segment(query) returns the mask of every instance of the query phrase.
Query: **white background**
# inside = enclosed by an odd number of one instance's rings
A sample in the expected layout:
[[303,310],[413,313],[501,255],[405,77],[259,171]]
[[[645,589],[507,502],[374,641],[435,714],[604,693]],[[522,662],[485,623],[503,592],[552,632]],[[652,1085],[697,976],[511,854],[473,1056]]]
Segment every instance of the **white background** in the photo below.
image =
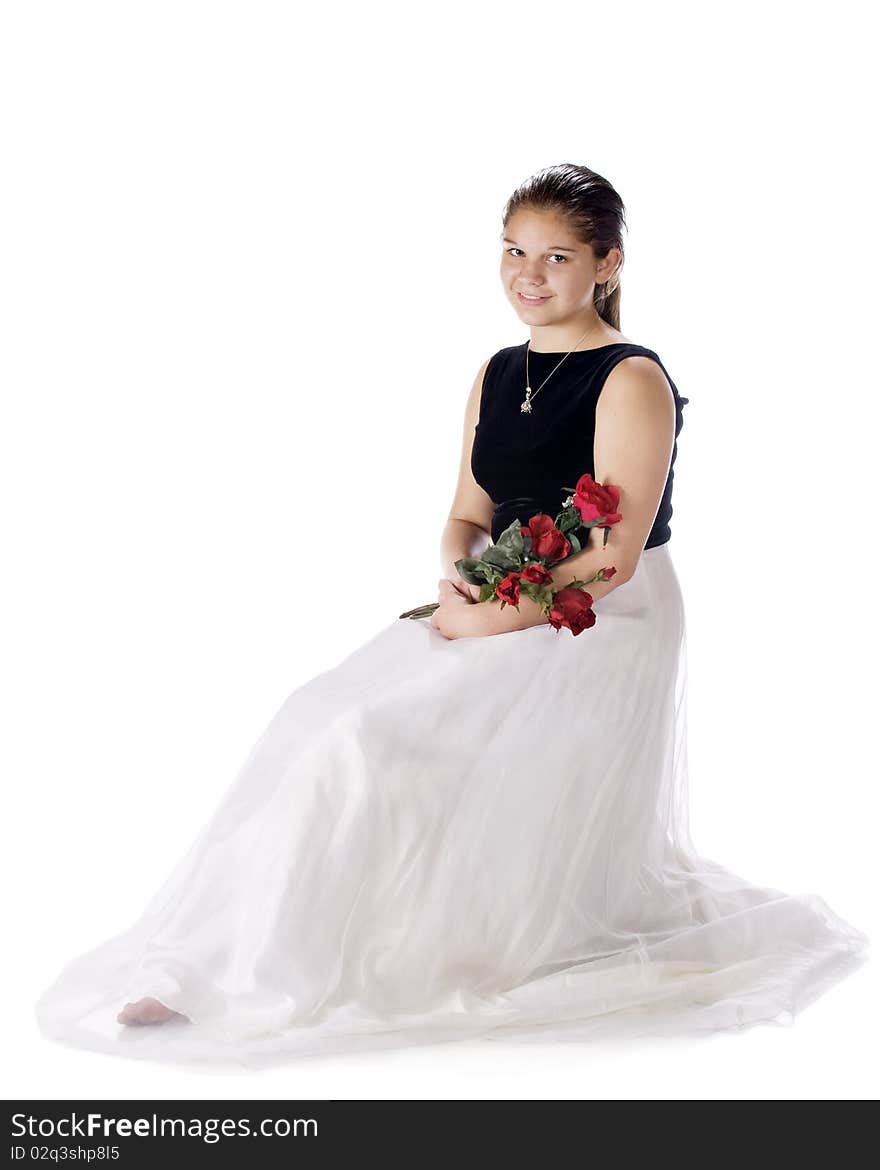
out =
[[855,1098],[876,1096],[876,968],[872,960],[785,1027],[760,1027],[699,1042],[509,1047],[478,1042],[294,1063],[282,1070],[214,1076],[65,1048],[40,1036],[31,1005],[67,960],[128,926],[194,836],[285,696],[411,606],[436,599],[440,537],[456,484],[465,397],[484,358],[528,336],[506,300],[498,276],[502,206],[515,186],[543,165],[576,161],[609,178],[626,202],[628,219],[621,330],[659,353],[688,406],[677,455],[671,547],[688,606],[691,829],[699,851],[760,884],[820,896],[871,937],[878,935],[876,698],[877,206],[868,4],[574,4],[321,5],[120,1],[5,4],[2,11],[2,270],[3,716],[6,1097],[352,1097]]

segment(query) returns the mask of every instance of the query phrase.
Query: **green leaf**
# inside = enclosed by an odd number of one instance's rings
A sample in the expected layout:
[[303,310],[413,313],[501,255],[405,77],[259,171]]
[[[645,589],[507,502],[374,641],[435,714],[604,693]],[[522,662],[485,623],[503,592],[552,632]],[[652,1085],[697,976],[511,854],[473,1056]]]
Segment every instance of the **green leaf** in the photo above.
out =
[[557,527],[566,534],[570,531],[579,527],[583,524],[579,511],[572,505],[568,505],[559,515],[557,523]]
[[521,553],[515,553],[500,544],[485,551],[482,559],[496,568],[502,570],[502,576],[510,571],[517,570],[520,566],[522,557]]
[[483,583],[486,579],[486,566],[480,558],[467,557],[455,561],[455,567],[462,579],[470,584],[479,585]]
[[522,557],[523,551],[523,540],[520,520],[516,519],[502,532],[495,544],[489,547],[483,554],[483,558],[491,563],[508,565],[512,568],[517,567]]

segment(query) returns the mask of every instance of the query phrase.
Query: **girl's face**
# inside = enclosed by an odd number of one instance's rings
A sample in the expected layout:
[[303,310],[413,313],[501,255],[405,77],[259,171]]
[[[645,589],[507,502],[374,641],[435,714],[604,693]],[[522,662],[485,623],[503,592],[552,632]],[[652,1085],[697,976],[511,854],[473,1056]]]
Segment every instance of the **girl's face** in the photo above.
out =
[[611,269],[615,260],[611,255],[598,264],[590,245],[581,243],[562,219],[554,213],[522,209],[511,216],[503,233],[500,273],[504,291],[525,324],[538,326],[560,323],[593,308],[594,283],[605,278],[605,268]]

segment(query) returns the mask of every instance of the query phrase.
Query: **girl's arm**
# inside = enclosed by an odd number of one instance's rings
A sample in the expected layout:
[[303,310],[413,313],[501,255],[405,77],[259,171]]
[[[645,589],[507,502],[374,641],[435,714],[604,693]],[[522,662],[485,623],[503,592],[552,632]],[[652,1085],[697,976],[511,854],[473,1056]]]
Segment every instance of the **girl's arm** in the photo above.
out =
[[[520,630],[547,623],[547,616],[535,601],[523,594],[520,598],[519,609],[506,603],[502,609],[500,600],[456,607],[450,613],[446,623],[447,637],[489,636]],[[603,568],[617,567],[614,577],[607,581],[598,581],[586,587],[594,601],[598,601],[629,577],[615,565],[611,538],[603,551],[601,528],[591,531],[589,546],[551,569],[554,589],[562,588],[574,579],[587,580]]]
[[465,557],[480,555],[490,542],[490,532],[495,503],[475,480],[471,466],[471,460],[474,435],[479,416],[484,376],[488,360],[480,368],[469,393],[465,411],[457,484],[447,521],[441,539],[441,565],[443,574],[452,581],[459,578],[454,562]]

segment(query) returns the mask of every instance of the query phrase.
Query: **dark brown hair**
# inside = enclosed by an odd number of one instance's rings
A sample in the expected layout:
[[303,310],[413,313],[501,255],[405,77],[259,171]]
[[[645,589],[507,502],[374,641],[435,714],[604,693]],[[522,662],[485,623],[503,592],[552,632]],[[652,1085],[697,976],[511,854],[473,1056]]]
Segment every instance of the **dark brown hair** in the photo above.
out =
[[605,178],[585,166],[563,163],[542,169],[518,186],[505,205],[502,216],[504,229],[514,212],[524,209],[542,212],[550,211],[565,219],[578,240],[591,246],[597,260],[604,258],[612,247],[621,249],[621,263],[606,283],[595,285],[594,304],[600,317],[616,330],[620,330],[620,276],[623,263],[623,234],[626,229],[625,208],[620,196]]

